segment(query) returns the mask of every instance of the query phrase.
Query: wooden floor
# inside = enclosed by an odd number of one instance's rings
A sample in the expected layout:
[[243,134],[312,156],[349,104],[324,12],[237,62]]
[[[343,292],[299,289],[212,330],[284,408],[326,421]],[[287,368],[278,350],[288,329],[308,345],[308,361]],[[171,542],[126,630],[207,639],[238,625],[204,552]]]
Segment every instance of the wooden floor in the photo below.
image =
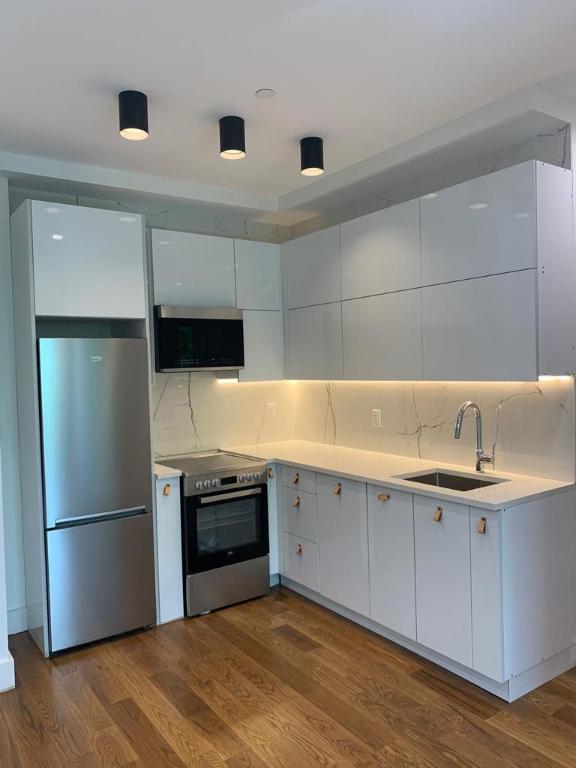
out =
[[196,766],[219,768],[390,766],[397,768],[452,766],[540,768],[576,765],[576,673],[568,673],[511,706],[380,638],[283,589],[275,589],[271,596],[203,617],[175,623],[69,653],[51,661],[44,660],[25,633],[11,638],[17,673],[17,689],[0,696],[0,765],[4,768],[57,766],[61,768]]

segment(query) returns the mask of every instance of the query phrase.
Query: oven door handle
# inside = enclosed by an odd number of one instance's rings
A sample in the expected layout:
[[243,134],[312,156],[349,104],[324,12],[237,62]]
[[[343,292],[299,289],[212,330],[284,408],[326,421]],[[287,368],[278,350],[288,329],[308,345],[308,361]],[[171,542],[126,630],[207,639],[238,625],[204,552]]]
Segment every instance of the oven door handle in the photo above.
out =
[[199,499],[200,504],[208,504],[217,501],[225,501],[252,496],[258,495],[262,493],[262,488],[253,488],[251,489],[247,489],[235,492],[225,493],[219,494],[217,493],[211,496],[203,497]]

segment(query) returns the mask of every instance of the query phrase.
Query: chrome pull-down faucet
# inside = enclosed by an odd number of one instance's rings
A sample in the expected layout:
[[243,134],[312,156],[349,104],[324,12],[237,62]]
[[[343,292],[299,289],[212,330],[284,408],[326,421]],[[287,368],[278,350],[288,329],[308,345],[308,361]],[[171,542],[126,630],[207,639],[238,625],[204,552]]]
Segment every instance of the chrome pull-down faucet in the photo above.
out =
[[479,406],[472,401],[466,401],[460,407],[457,414],[455,427],[454,438],[459,439],[461,435],[462,424],[465,413],[470,407],[474,410],[476,421],[476,471],[483,472],[483,465],[487,463],[493,464],[494,460],[494,455],[490,456],[484,453],[482,445],[482,433],[481,414]]

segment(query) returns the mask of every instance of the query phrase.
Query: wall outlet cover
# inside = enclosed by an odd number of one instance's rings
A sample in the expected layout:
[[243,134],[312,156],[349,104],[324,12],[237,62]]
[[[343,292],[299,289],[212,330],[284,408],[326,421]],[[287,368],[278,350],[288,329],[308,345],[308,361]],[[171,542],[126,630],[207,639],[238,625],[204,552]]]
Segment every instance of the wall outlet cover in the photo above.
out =
[[266,408],[266,414],[268,418],[275,418],[276,416],[276,403],[274,402],[268,402]]
[[372,426],[376,428],[380,428],[382,426],[381,419],[381,410],[379,409],[373,409],[371,413],[372,415]]

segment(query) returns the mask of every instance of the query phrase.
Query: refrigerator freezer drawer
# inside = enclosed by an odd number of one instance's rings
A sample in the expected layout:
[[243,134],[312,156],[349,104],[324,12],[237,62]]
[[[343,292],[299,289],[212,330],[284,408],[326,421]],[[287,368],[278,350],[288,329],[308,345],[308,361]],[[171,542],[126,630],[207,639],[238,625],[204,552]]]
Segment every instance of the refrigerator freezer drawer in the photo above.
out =
[[149,625],[156,622],[153,533],[152,513],[47,531],[47,560],[51,653]]

